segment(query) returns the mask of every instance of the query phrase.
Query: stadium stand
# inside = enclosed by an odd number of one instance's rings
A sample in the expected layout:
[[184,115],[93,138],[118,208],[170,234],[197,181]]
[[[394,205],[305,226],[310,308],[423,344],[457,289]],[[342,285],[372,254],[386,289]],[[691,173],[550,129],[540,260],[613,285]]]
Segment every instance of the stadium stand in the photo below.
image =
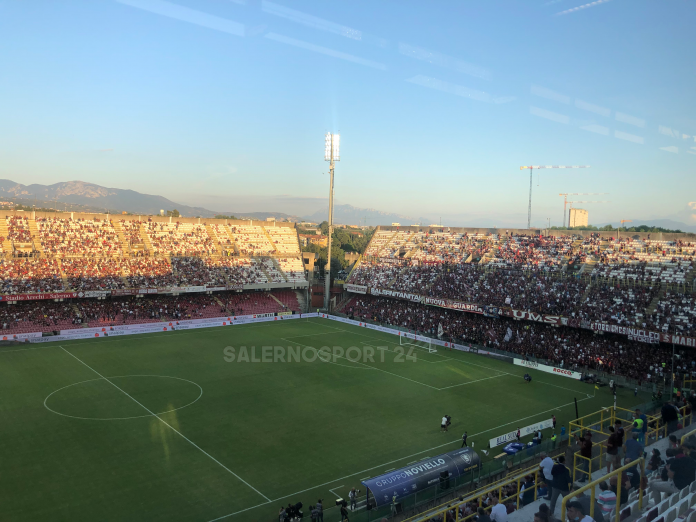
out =
[[294,286],[307,284],[295,228],[291,226],[263,226],[247,222],[231,225],[225,220],[213,220],[208,224],[196,219],[151,217],[132,219],[123,217],[114,222],[110,215],[59,213],[22,213],[9,211],[0,222],[3,256],[0,267],[0,292],[7,294],[42,293],[60,291],[107,291],[128,288],[212,287],[218,290],[229,285],[283,285]]
[[36,219],[43,251],[50,254],[78,256],[110,256],[122,253],[118,236],[110,220],[106,218],[102,219],[70,219],[47,217],[41,217]]
[[[580,371],[590,370],[625,376],[641,382],[661,382],[663,373],[662,362],[671,358],[672,346],[654,345],[629,340],[625,337],[610,335],[600,336],[589,330],[548,325],[536,323],[524,323],[502,318],[496,319],[474,314],[470,314],[381,297],[365,295],[353,297],[343,308],[344,313],[359,320],[368,320],[401,328],[431,336],[437,335],[439,324],[443,327],[444,337],[463,344],[478,344],[482,346],[547,361],[554,366]],[[696,377],[696,355],[688,350],[678,350],[682,357],[678,365],[678,371]]]

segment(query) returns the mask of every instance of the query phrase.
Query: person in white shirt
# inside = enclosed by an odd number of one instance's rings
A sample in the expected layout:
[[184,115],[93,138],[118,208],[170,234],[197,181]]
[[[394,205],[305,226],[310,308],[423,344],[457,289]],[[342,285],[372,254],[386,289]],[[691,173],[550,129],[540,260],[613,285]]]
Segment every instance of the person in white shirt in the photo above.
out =
[[507,522],[508,518],[506,506],[498,502],[498,497],[492,494],[491,501],[493,506],[491,511],[490,518],[492,522]]
[[554,463],[552,459],[543,451],[540,455],[542,458],[540,465],[542,472],[544,481],[546,484],[548,493],[547,500],[550,500],[551,492],[551,485],[553,478],[551,471],[553,467]]
[[447,417],[445,416],[443,416],[441,424],[441,431],[447,431]]

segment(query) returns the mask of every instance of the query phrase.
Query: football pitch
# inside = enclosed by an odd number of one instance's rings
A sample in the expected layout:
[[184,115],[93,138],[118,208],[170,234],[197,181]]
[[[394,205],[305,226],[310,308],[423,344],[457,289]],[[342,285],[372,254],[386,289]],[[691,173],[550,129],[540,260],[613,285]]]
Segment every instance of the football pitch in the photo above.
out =
[[[560,427],[575,417],[575,397],[582,416],[614,402],[608,391],[567,378],[515,366],[492,358],[439,348],[436,354],[415,347],[411,358],[400,354],[399,337],[326,319],[311,318],[224,327],[4,348],[0,352],[2,503],[0,520],[64,520],[275,521],[280,506],[301,501],[307,506],[322,497],[330,508],[336,495],[346,498],[350,487],[360,487],[360,480],[460,447],[464,429],[477,450],[486,447],[487,439],[556,415]],[[619,404],[628,407],[648,399],[620,389]],[[453,416],[450,432],[440,432],[440,420],[445,413]],[[318,355],[309,348],[329,347],[332,357]],[[336,508],[326,513],[327,522],[339,518]],[[527,371],[534,377],[530,385],[521,378]]]

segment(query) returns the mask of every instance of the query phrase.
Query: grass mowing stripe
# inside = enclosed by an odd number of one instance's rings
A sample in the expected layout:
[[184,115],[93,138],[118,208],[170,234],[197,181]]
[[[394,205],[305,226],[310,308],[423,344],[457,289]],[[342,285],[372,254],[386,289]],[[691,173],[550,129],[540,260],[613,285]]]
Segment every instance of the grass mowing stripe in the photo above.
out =
[[[359,474],[386,466],[391,464],[396,463],[432,450],[441,448],[455,443],[459,443],[461,439],[454,440],[401,458],[348,475],[334,480],[280,497],[268,502],[254,506],[250,508],[225,515],[208,521],[209,522],[216,522],[250,510],[259,507],[275,502],[299,495],[300,494],[332,484],[338,481],[353,477]],[[488,429],[470,436],[472,438],[509,425],[552,411],[575,404],[575,402],[571,402],[560,406],[519,419]],[[577,401],[581,402],[592,398],[588,397]],[[360,479],[361,481],[371,477],[371,476]]]
[[[427,384],[417,381],[408,378],[385,370],[380,369],[358,361],[353,361],[343,356],[331,354],[332,357],[339,357],[347,360],[351,362],[359,364],[367,368],[379,371],[402,379],[424,386],[434,390],[438,390],[439,389]],[[310,345],[303,345],[300,343],[293,343],[287,339],[283,338],[279,338],[292,344],[308,347]]]
[[63,347],[59,346],[62,350],[110,384],[137,404],[150,414],[152,416],[156,418],[165,425],[193,446],[230,473],[269,502],[271,501],[259,491],[211,455],[197,445],[155,413],[138,401],[124,390],[83,361]]

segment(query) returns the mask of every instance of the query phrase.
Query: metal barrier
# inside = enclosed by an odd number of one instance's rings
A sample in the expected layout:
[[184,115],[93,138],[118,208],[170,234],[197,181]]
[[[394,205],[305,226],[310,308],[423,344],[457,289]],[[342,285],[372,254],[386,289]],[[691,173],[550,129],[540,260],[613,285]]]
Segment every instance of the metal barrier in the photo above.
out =
[[[484,497],[491,493],[496,493],[500,503],[504,503],[512,498],[516,499],[516,508],[520,509],[521,496],[520,489],[524,479],[528,476],[533,475],[534,479],[534,500],[537,500],[537,495],[540,484],[539,481],[540,468],[538,464],[534,466],[514,472],[511,476],[505,478],[471,492],[464,496],[463,499],[443,505],[428,511],[424,514],[420,514],[405,520],[404,522],[415,522],[428,520],[439,515],[448,520],[446,513],[453,510],[455,511],[454,520],[457,522],[471,520],[477,513],[473,513],[464,517],[460,515],[460,507],[465,505],[470,502],[476,501],[481,508]],[[516,484],[516,493],[503,498],[503,488],[512,484]],[[492,509],[492,505],[484,508],[486,510]]]
[[[572,501],[576,496],[584,493],[585,491],[590,490],[590,511],[589,516],[594,519],[594,510],[596,498],[595,490],[597,485],[609,479],[613,476],[619,475],[617,486],[616,499],[616,513],[615,520],[620,520],[622,486],[621,481],[623,472],[628,470],[640,464],[641,473],[641,477],[645,477],[645,459],[642,457],[609,473],[596,480],[590,482],[586,485],[578,489],[571,494],[564,496],[561,505],[561,515],[560,520],[566,520],[566,506],[567,502]],[[643,488],[639,486],[639,496],[638,503],[639,509],[643,509]]]
[[[600,444],[596,444],[600,449],[599,455],[595,457],[589,458],[582,456],[579,451],[574,453],[573,468],[573,472],[572,479],[574,483],[577,479],[577,473],[579,473],[583,476],[587,476],[587,480],[591,480],[592,473],[603,467],[606,462],[603,462],[603,458],[606,458],[606,446]],[[587,462],[587,471],[578,466],[578,460],[580,463]],[[593,461],[598,458],[598,463],[595,469],[593,466]]]

